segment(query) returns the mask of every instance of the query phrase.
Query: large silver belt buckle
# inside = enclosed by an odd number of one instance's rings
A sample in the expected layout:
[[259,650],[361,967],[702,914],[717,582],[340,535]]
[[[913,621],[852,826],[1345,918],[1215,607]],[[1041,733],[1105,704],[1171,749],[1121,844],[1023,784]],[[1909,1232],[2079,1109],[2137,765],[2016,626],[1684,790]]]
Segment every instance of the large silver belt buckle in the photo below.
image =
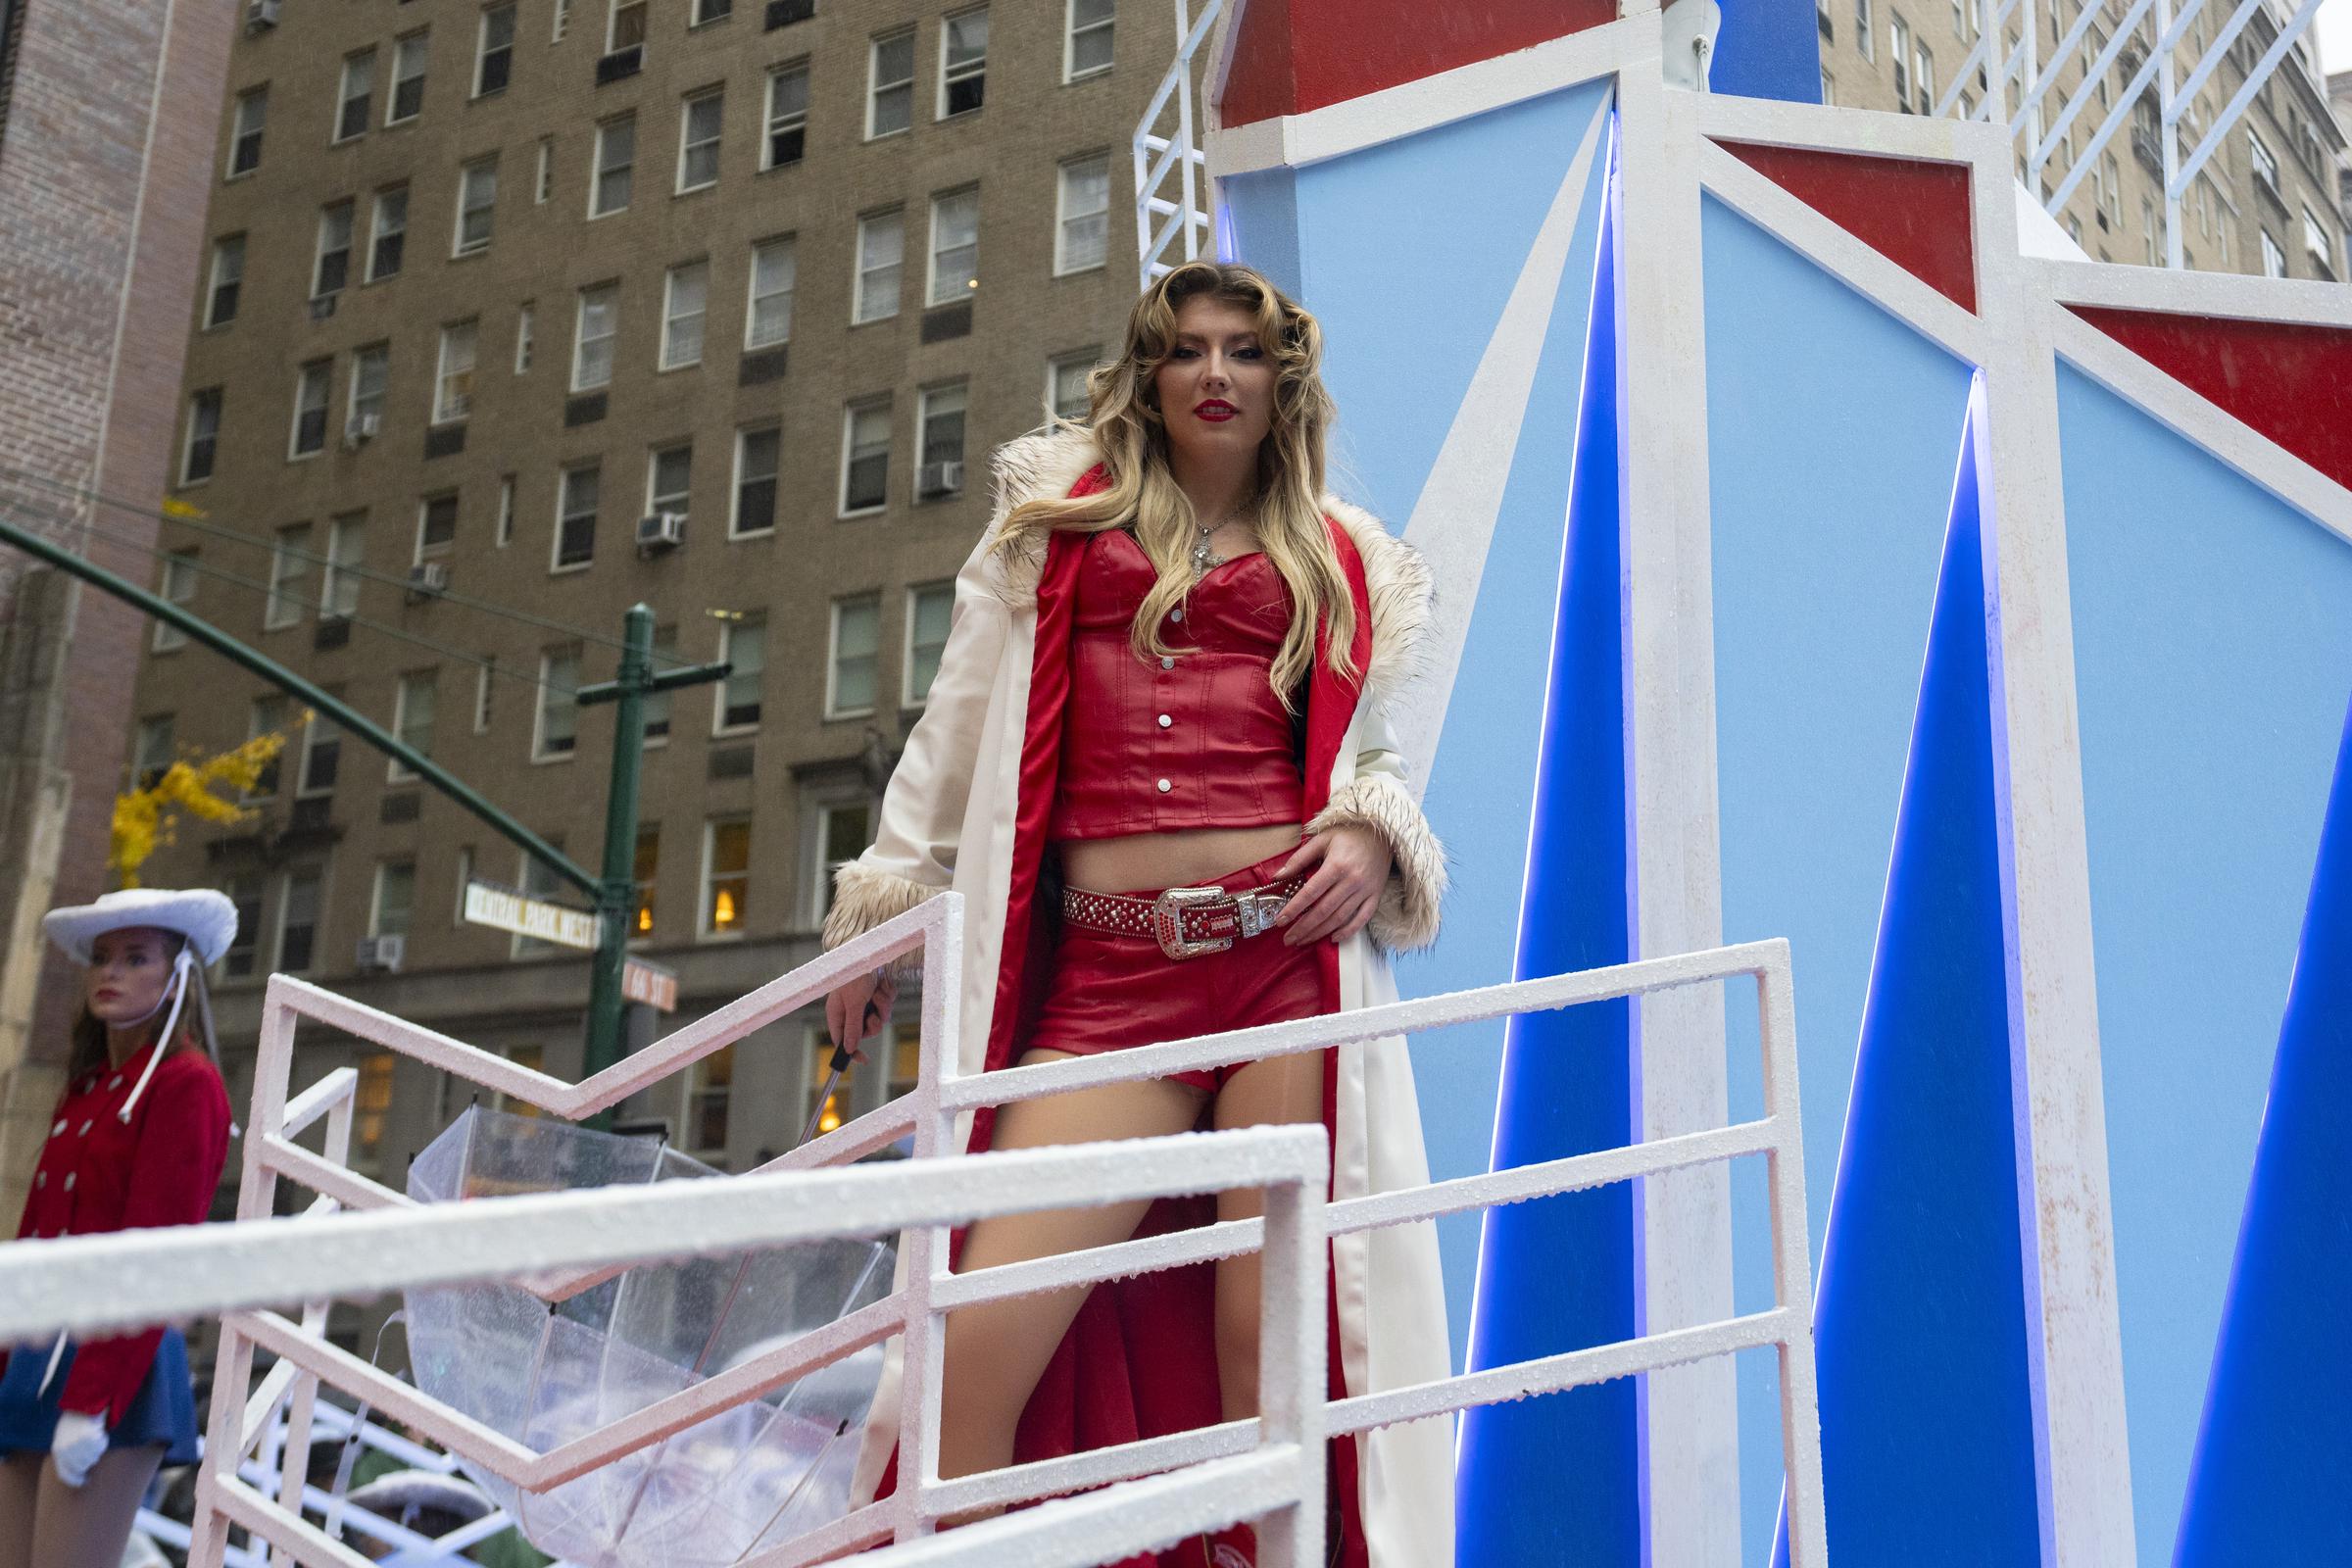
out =
[[1183,917],[1186,910],[1234,901],[1227,900],[1221,886],[1169,888],[1159,893],[1152,903],[1150,918],[1152,932],[1165,956],[1171,958],[1182,958],[1225,951],[1234,946],[1234,936],[1190,940],[1184,936]]

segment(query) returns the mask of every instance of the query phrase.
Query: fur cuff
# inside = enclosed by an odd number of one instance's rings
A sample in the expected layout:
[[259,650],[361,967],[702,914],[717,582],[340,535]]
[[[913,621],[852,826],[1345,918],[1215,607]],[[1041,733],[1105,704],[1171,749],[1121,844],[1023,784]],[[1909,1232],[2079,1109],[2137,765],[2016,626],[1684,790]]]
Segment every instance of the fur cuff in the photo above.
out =
[[1364,773],[1341,788],[1307,825],[1309,835],[1342,825],[1365,826],[1382,836],[1395,858],[1391,876],[1366,930],[1377,946],[1392,953],[1426,948],[1438,935],[1441,903],[1448,880],[1444,850],[1406,785],[1385,774]]
[[[823,922],[821,948],[827,952],[916,906],[944,890],[854,859],[842,865],[835,875],[835,900]],[[903,980],[920,972],[922,953],[920,948],[888,962],[884,972]]]

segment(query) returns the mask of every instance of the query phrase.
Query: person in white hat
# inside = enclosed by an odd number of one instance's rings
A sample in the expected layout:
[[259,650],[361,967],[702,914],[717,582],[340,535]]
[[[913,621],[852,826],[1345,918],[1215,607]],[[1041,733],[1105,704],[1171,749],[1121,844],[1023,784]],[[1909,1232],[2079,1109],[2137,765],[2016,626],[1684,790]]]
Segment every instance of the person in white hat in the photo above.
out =
[[[235,937],[235,906],[219,891],[131,889],[45,915],[44,930],[86,969],[84,1005],[74,1026],[69,1081],[35,1170],[17,1237],[31,1241],[202,1221],[209,1215],[233,1129],[220,1074],[204,976]],[[0,1568],[114,1568],[122,1556],[143,1494],[161,1464],[195,1460],[197,1426],[184,1340],[178,1329],[158,1327],[119,1336],[11,1348],[0,1370]]]

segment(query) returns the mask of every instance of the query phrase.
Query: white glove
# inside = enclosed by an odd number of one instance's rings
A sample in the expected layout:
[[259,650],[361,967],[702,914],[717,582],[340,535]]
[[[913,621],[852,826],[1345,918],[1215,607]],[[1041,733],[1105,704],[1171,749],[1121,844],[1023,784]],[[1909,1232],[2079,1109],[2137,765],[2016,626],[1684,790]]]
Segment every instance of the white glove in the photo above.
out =
[[108,1449],[109,1438],[103,1418],[95,1415],[68,1411],[60,1413],[53,1436],[52,1458],[60,1479],[69,1487],[80,1488],[91,1469]]

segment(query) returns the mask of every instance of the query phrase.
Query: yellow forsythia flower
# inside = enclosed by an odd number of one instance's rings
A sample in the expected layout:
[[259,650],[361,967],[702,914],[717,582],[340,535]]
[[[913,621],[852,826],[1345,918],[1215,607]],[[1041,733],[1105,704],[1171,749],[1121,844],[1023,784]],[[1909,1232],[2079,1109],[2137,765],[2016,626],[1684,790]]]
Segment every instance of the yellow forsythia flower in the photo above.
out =
[[182,809],[203,820],[230,824],[249,820],[258,813],[214,791],[221,787],[235,796],[251,792],[287,742],[283,732],[268,732],[194,765],[184,760],[173,761],[152,785],[118,795],[113,814],[109,862],[126,887],[139,886],[138,869],[159,846],[174,842],[175,812]]

